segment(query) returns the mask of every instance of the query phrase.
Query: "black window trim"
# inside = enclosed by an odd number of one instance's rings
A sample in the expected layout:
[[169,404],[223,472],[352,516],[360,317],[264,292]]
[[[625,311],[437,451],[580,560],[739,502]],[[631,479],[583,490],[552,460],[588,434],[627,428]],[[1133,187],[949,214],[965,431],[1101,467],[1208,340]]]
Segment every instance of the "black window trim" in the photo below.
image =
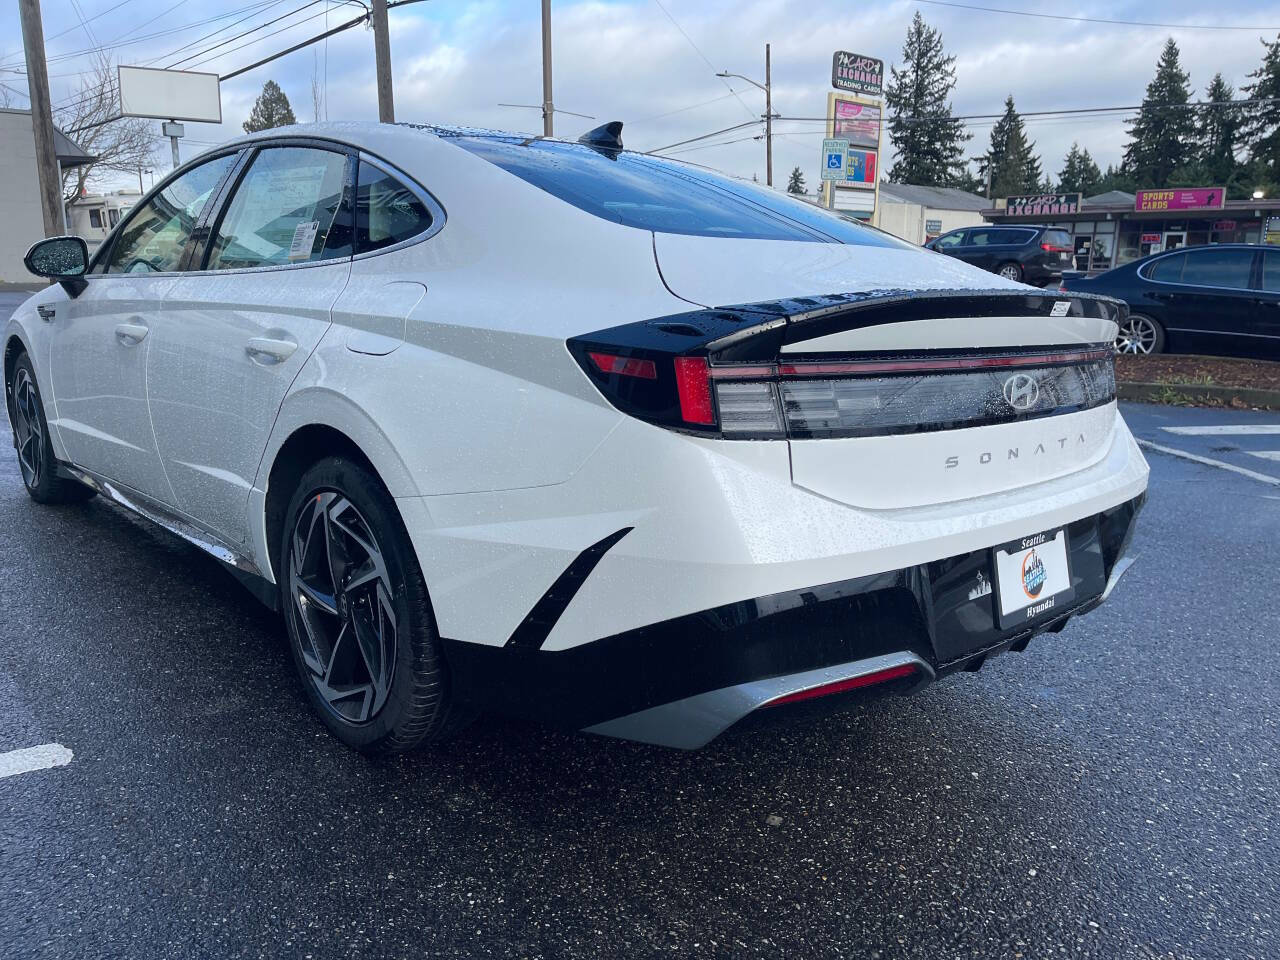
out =
[[[392,164],[364,150],[358,150],[358,164],[366,163],[402,184],[426,207],[432,221],[426,230],[398,242],[373,250],[355,252],[352,260],[361,260],[394,252],[425,241],[435,236],[443,230],[447,217],[444,207],[434,196],[413,178]],[[355,239],[359,236],[358,205],[354,202],[359,180],[358,167],[354,175],[353,200],[353,251],[355,247]]]
[[1236,246],[1225,246],[1227,250],[1248,253],[1251,258],[1249,270],[1249,278],[1244,287],[1212,284],[1186,283],[1181,281],[1161,280],[1150,276],[1149,272],[1159,262],[1173,256],[1180,255],[1189,256],[1198,251],[1205,250],[1224,249],[1223,245],[1211,244],[1192,247],[1184,246],[1165,252],[1142,265],[1137,272],[1138,276],[1146,282],[1204,290],[1219,290],[1235,292],[1248,292],[1258,290],[1257,285],[1260,281],[1260,271],[1261,267],[1259,259],[1262,251]]
[[354,183],[357,148],[340,142],[306,137],[281,137],[254,141],[247,145],[242,156],[216,192],[214,202],[209,204],[196,227],[184,263],[183,274],[204,274],[221,276],[248,273],[261,273],[326,266],[352,260],[351,254],[293,263],[218,269],[207,269],[211,248],[210,239],[214,236],[235,195],[256,158],[266,150],[284,148],[318,149],[344,156],[343,189],[340,210],[345,209],[348,216],[354,217]]
[[97,268],[109,261],[117,241],[124,230],[152,199],[175,181],[197,167],[229,155],[239,155],[246,151],[245,144],[238,144],[227,149],[211,151],[194,158],[176,169],[158,183],[140,199],[109,233],[91,259],[84,278],[91,281],[107,278],[130,277],[134,279],[155,277],[160,278],[182,275],[192,248],[192,243],[209,208],[213,206],[221,195],[229,178],[237,168],[237,162],[233,162],[227,172],[212,191],[210,200],[189,237],[179,258],[180,269],[143,274],[118,272],[95,272]]

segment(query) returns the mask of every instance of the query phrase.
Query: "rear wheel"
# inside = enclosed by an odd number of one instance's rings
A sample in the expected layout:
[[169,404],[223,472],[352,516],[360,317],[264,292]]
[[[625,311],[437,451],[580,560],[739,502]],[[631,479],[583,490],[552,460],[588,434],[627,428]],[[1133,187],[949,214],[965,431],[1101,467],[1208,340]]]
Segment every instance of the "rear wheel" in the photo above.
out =
[[393,500],[375,477],[359,464],[340,458],[327,458],[309,469],[302,477],[286,514],[279,580],[292,651],[308,697],[330,731],[350,746],[372,753],[399,752],[451,733],[465,720],[452,705],[439,640],[421,572]]
[[94,491],[75,480],[58,476],[56,462],[35,374],[28,356],[24,352],[16,361],[8,394],[10,417],[14,432],[14,441],[24,486],[33,500],[46,504],[80,502],[94,497]]
[[1023,271],[1021,265],[1015,262],[1006,262],[999,267],[997,272],[999,276],[1006,279],[1020,282],[1023,277]]
[[1115,343],[1117,353],[1138,354],[1151,354],[1163,352],[1165,344],[1165,333],[1159,322],[1150,317],[1140,314],[1130,314],[1124,322],[1120,324]]

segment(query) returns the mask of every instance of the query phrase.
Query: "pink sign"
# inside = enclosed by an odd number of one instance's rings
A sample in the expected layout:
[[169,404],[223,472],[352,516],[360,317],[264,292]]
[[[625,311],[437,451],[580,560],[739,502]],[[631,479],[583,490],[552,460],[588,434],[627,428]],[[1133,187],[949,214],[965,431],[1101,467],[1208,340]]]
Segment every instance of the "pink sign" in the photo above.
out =
[[833,138],[848,139],[851,145],[857,147],[878,147],[879,143],[881,112],[878,106],[858,103],[837,99],[835,103],[835,115],[833,125]]
[[1138,190],[1136,196],[1135,211],[1177,211],[1207,209],[1222,209],[1225,199],[1225,188],[1175,188],[1156,190]]

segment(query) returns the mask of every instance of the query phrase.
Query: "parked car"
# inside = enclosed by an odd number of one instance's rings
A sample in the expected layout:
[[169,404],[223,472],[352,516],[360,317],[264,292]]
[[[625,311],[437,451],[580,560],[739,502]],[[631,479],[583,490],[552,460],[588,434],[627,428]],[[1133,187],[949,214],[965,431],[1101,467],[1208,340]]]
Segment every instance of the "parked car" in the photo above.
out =
[[1115,348],[1123,353],[1177,352],[1280,359],[1280,251],[1248,243],[1179,248],[1178,250],[1155,254],[1090,278],[1065,278],[1062,289],[1103,294],[1125,301],[1131,309],[1119,332]]
[[221,146],[177,170],[141,201],[89,262],[79,238],[41,240],[27,255],[30,270],[59,281],[18,309],[4,332],[4,378],[24,485],[40,504],[82,500],[95,492],[172,530],[218,559],[283,616],[302,686],[332,733],[363,751],[399,750],[442,736],[475,711],[491,709],[654,743],[696,748],[748,714],[861,691],[908,692],[1029,640],[1098,605],[1119,579],[1148,468],[1116,408],[1112,342],[1124,306],[1103,297],[1033,292],[753,184],[621,148],[619,123],[574,142],[436,127],[347,123],[275,129]]
[[1014,226],[984,226],[964,228],[944,234],[925,244],[927,248],[943,253],[997,274],[1007,279],[1039,286],[1056,284],[1061,280],[1064,270],[1073,268],[1071,238],[1065,230],[1040,225],[1018,225]]

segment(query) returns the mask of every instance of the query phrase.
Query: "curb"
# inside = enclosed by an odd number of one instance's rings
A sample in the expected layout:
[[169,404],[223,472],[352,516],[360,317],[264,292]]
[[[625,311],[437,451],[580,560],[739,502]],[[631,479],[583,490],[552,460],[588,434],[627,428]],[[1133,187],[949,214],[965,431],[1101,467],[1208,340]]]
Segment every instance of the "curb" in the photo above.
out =
[[1265,409],[1280,409],[1280,391],[1245,388],[1235,388],[1213,385],[1161,383],[1121,382],[1116,385],[1119,399],[1139,402],[1160,403],[1159,396],[1171,390],[1197,399],[1202,398],[1219,400],[1228,403],[1234,398],[1250,406]]

